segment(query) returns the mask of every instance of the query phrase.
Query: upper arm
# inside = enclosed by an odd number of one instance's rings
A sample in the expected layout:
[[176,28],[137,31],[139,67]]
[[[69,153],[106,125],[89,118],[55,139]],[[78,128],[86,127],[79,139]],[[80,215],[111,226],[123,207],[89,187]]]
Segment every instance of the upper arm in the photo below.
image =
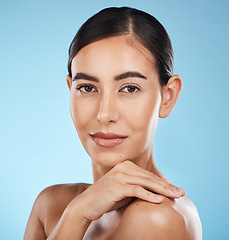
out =
[[137,201],[132,204],[126,210],[123,215],[122,219],[118,228],[113,237],[113,240],[123,239],[130,240],[136,240],[140,239],[145,240],[160,240],[164,239],[169,240],[193,240],[189,232],[186,228],[185,218],[171,207],[169,200],[165,200],[164,199],[165,203],[158,204],[154,204],[146,202],[141,201]]
[[30,215],[26,228],[24,236],[24,240],[45,240],[46,238],[43,226],[41,220],[41,211],[44,207],[46,195],[47,195],[47,190],[43,190],[36,199],[31,212]]
[[41,192],[37,198],[33,206],[25,231],[24,240],[45,240],[49,235],[52,231],[61,217],[65,209],[71,200],[81,192],[85,189],[85,184],[61,184],[59,185],[55,185],[48,187]]

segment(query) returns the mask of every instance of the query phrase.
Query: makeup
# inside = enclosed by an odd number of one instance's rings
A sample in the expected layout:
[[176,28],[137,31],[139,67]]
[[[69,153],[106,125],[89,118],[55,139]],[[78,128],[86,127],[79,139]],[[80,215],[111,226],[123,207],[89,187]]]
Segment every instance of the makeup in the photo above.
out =
[[126,140],[127,138],[127,136],[117,134],[113,133],[108,133],[96,132],[98,133],[90,134],[90,136],[93,142],[95,142],[98,146],[103,147],[114,147],[120,144]]

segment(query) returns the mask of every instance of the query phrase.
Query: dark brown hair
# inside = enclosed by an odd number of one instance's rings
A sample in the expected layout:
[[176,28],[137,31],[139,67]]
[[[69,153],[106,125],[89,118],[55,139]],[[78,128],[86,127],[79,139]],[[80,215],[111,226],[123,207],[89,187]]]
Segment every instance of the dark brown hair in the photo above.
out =
[[80,28],[76,34],[70,46],[69,51],[68,71],[70,76],[72,77],[71,64],[74,57],[80,49],[93,42],[114,36],[125,35],[131,34],[133,36],[147,49],[151,52],[155,60],[156,67],[158,71],[161,86],[165,86],[173,73],[173,50],[170,38],[164,27],[162,25],[156,18],[145,12],[133,8],[125,7],[113,7],[111,8],[107,8],[102,10],[87,20]]

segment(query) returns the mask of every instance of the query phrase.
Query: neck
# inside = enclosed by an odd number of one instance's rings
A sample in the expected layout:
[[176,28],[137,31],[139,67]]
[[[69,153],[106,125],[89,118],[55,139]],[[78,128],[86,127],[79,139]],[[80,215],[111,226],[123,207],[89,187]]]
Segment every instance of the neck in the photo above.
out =
[[[158,169],[155,163],[155,159],[154,158],[152,148],[151,150],[147,150],[142,154],[135,159],[132,159],[133,163],[134,163],[138,166],[160,177],[162,177],[164,176]],[[105,168],[101,166],[96,164],[92,158],[92,163],[93,177],[93,181],[95,182],[102,177],[112,169],[112,167],[110,168]]]

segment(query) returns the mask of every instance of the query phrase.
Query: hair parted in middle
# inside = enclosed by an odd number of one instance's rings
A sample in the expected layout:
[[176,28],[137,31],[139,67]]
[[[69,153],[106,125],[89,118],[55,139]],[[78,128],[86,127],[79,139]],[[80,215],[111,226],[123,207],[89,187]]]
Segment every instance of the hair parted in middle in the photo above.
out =
[[151,53],[155,61],[155,66],[158,72],[161,86],[165,86],[173,73],[173,50],[170,38],[167,32],[160,22],[153,16],[145,12],[133,8],[125,7],[110,7],[102,10],[87,20],[79,29],[71,43],[69,50],[68,71],[70,76],[72,77],[71,64],[74,57],[80,49],[94,42],[111,37],[125,35],[129,35],[136,40]]

